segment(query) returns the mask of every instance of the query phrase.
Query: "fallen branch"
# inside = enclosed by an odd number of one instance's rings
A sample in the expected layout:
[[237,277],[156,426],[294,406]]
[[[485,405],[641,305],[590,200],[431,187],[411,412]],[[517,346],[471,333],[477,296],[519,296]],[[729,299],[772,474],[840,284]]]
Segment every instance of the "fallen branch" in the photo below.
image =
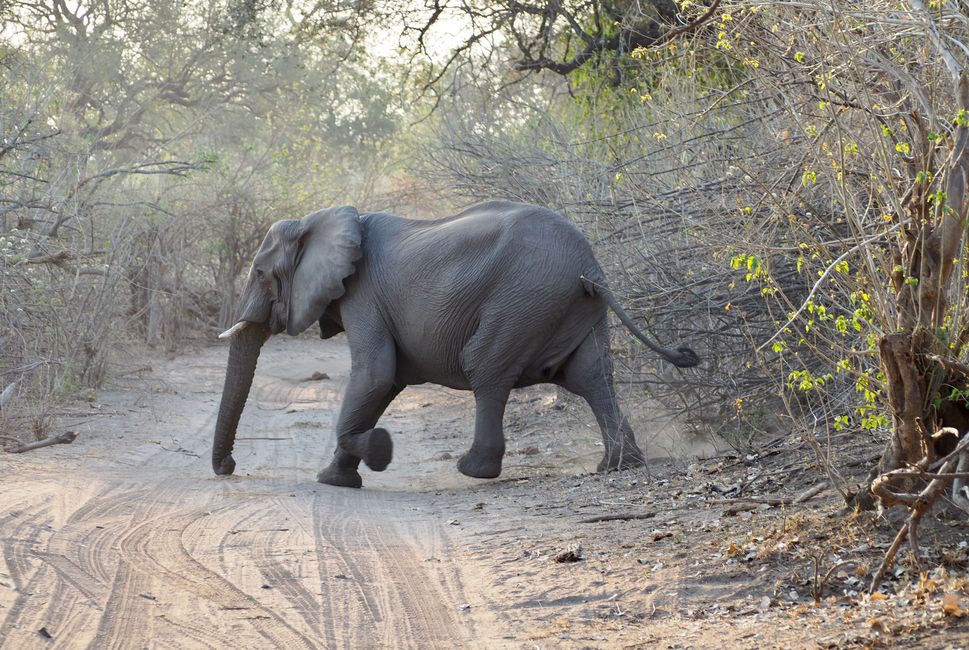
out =
[[17,442],[20,446],[8,450],[8,453],[22,453],[41,448],[58,444],[72,444],[78,435],[76,431],[69,431],[64,433],[48,437],[38,441],[29,443],[25,443],[16,438],[5,436],[1,436],[5,439]]
[[828,481],[823,481],[792,497],[755,497],[722,499],[701,502],[706,504],[717,505],[745,504],[762,505],[767,505],[773,507],[780,507],[803,503],[821,494],[829,485]]
[[145,372],[149,372],[153,371],[153,367],[150,365],[143,365],[117,374],[118,377],[124,377],[139,373]]
[[953,480],[952,497],[954,505],[969,515],[969,491],[967,491],[965,482],[969,477],[965,474],[969,467],[969,453],[963,452],[960,456],[956,469],[956,473],[952,476]]
[[609,515],[605,515],[593,517],[581,520],[579,523],[595,523],[609,521],[638,520],[655,518],[656,514],[654,511],[649,513],[632,513]]
[[174,453],[179,453],[195,457],[200,458],[199,454],[186,449],[181,446],[175,449],[168,448],[163,445],[159,444],[160,448],[166,451]]
[[807,501],[819,495],[827,489],[829,485],[827,481],[823,481],[803,491],[794,497],[792,504],[799,504]]

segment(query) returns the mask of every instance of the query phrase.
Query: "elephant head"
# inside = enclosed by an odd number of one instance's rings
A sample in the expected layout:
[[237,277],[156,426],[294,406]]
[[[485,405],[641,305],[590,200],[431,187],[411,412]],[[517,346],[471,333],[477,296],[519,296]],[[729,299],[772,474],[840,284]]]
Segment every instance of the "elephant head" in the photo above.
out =
[[285,331],[292,336],[298,334],[320,319],[329,304],[344,294],[343,281],[353,273],[355,263],[362,255],[362,229],[356,209],[344,206],[315,212],[301,219],[279,221],[271,227],[254,259],[240,298],[235,325],[221,334],[219,338],[232,339],[223,391],[213,444],[212,461],[215,474],[231,474],[236,466],[231,454],[237,426],[250,389],[261,347],[270,335]]

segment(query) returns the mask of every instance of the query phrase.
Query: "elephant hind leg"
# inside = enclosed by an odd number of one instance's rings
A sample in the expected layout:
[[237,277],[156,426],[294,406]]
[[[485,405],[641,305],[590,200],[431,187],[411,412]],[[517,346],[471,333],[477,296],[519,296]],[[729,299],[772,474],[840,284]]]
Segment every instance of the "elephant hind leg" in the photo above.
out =
[[467,476],[478,478],[495,478],[500,475],[505,448],[505,441],[503,431],[503,416],[510,388],[503,391],[475,392],[476,402],[476,411],[474,441],[469,451],[461,457],[457,465],[459,471]]
[[605,449],[603,458],[597,467],[598,471],[620,470],[646,465],[646,457],[637,444],[634,433],[618,404],[613,378],[613,368],[606,322],[602,321],[583,341],[564,364],[555,378],[555,383],[586,400],[593,412],[601,431]]
[[506,403],[513,386],[519,381],[525,362],[531,355],[530,347],[536,344],[526,337],[516,336],[516,329],[495,318],[483,321],[474,335],[461,352],[461,368],[476,400],[474,440],[470,449],[458,462],[458,470],[465,475],[477,478],[494,478],[500,475],[505,448],[505,439],[503,431],[503,419]]

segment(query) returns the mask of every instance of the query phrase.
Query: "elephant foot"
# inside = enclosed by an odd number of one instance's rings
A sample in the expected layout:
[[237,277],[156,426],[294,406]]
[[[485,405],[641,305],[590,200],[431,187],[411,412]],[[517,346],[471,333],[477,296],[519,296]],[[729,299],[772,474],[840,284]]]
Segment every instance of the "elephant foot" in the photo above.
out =
[[597,471],[601,472],[618,471],[645,466],[647,462],[646,458],[642,451],[636,446],[631,449],[627,448],[621,452],[617,451],[611,454],[607,452],[597,467]]
[[220,459],[213,457],[212,462],[214,471],[216,475],[231,475],[234,471],[236,464],[230,453],[224,457]]
[[357,469],[341,468],[334,463],[320,471],[317,475],[317,481],[320,483],[341,487],[358,488],[362,487],[362,479]]
[[347,436],[339,442],[342,450],[359,458],[373,471],[383,471],[391,463],[393,452],[393,444],[389,433],[384,428],[375,428],[361,433]]
[[488,479],[495,478],[500,475],[502,468],[502,456],[487,456],[470,451],[458,461],[457,465],[458,471],[467,476],[475,478]]

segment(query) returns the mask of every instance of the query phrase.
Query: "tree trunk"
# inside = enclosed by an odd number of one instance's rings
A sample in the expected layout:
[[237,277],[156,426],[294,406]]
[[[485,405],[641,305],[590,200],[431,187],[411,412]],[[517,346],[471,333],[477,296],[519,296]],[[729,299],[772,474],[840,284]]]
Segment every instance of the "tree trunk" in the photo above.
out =
[[[884,336],[879,345],[889,404],[893,412],[893,435],[883,454],[878,471],[882,473],[912,465],[928,466],[937,456],[933,436],[940,427],[947,426],[945,403],[947,396],[940,392],[944,383],[955,385],[958,380],[933,358],[958,356],[959,346],[950,347],[950,339],[969,327],[965,322],[950,322],[950,306],[963,300],[952,281],[957,259],[966,260],[963,250],[967,211],[966,196],[969,177],[969,130],[964,120],[955,130],[950,156],[935,174],[942,181],[933,187],[915,181],[904,206],[906,214],[892,251],[895,267],[892,277],[897,312],[896,331]],[[969,76],[960,71],[956,76],[956,98],[960,109],[969,109]],[[927,142],[919,146],[923,161],[930,159],[934,144]],[[909,119],[920,124],[925,120],[913,113]],[[942,193],[931,194],[937,187]]]
[[926,371],[922,365],[931,343],[925,340],[931,337],[921,330],[917,334],[896,333],[885,336],[881,341],[879,347],[882,365],[885,376],[889,402],[893,409],[894,433],[882,457],[880,471],[884,472],[909,464],[917,463],[929,453],[927,434],[935,430],[936,424],[935,410],[932,404],[931,377],[934,373]]

